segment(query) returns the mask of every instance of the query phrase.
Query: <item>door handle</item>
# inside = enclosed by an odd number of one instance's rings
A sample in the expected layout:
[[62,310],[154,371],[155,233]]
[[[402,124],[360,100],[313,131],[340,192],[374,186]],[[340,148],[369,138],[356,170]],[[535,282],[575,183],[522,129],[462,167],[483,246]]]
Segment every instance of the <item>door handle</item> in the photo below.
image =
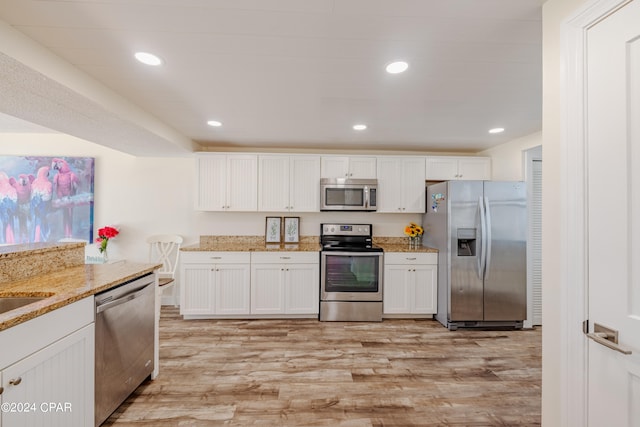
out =
[[587,337],[602,345],[626,355],[632,354],[632,351],[627,349],[623,347],[618,344],[618,331],[606,327],[596,323],[594,325],[594,332],[587,334]]

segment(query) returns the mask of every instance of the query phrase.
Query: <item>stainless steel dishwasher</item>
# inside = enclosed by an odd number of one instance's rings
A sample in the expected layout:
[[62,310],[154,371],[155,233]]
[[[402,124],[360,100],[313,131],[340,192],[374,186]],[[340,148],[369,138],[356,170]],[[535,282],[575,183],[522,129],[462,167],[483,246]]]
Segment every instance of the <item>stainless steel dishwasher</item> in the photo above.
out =
[[155,275],[152,273],[128,282],[95,296],[96,317],[95,326],[95,425],[100,426],[118,406],[150,375],[154,368],[155,279]]

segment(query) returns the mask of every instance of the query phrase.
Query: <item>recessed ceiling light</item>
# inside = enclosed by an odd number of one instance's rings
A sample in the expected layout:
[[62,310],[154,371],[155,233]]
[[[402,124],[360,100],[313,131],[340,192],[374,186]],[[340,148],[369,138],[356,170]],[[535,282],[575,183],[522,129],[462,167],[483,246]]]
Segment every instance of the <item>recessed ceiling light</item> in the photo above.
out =
[[403,61],[397,61],[391,63],[386,66],[386,71],[389,73],[394,74],[401,73],[407,70],[408,68],[408,63],[407,63]]
[[222,123],[219,121],[214,120],[211,120],[207,121],[207,123],[208,125],[214,127],[218,127],[222,126]]
[[135,53],[135,58],[142,63],[148,65],[153,66],[157,66],[162,64],[162,60],[157,56],[153,54],[146,52],[139,52]]
[[367,129],[367,126],[364,124],[357,124],[353,126],[354,131],[355,130],[360,131]]
[[504,132],[505,129],[503,128],[492,128],[494,129],[490,129],[489,132],[491,134],[495,134]]

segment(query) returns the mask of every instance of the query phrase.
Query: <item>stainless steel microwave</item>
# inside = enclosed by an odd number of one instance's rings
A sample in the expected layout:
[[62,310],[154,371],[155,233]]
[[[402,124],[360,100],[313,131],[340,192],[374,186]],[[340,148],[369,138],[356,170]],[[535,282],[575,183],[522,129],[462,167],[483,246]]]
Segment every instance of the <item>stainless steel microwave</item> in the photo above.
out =
[[321,198],[320,211],[377,211],[377,180],[373,179],[356,179],[334,178],[322,178],[320,182]]

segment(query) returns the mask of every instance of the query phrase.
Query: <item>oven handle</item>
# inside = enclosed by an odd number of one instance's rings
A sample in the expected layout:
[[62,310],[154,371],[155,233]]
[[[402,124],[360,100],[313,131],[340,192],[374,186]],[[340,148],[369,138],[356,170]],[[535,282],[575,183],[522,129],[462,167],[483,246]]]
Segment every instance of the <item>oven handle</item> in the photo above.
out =
[[366,257],[367,256],[377,256],[381,258],[383,257],[383,252],[357,252],[337,251],[322,251],[322,256],[325,257],[329,255],[344,256]]

